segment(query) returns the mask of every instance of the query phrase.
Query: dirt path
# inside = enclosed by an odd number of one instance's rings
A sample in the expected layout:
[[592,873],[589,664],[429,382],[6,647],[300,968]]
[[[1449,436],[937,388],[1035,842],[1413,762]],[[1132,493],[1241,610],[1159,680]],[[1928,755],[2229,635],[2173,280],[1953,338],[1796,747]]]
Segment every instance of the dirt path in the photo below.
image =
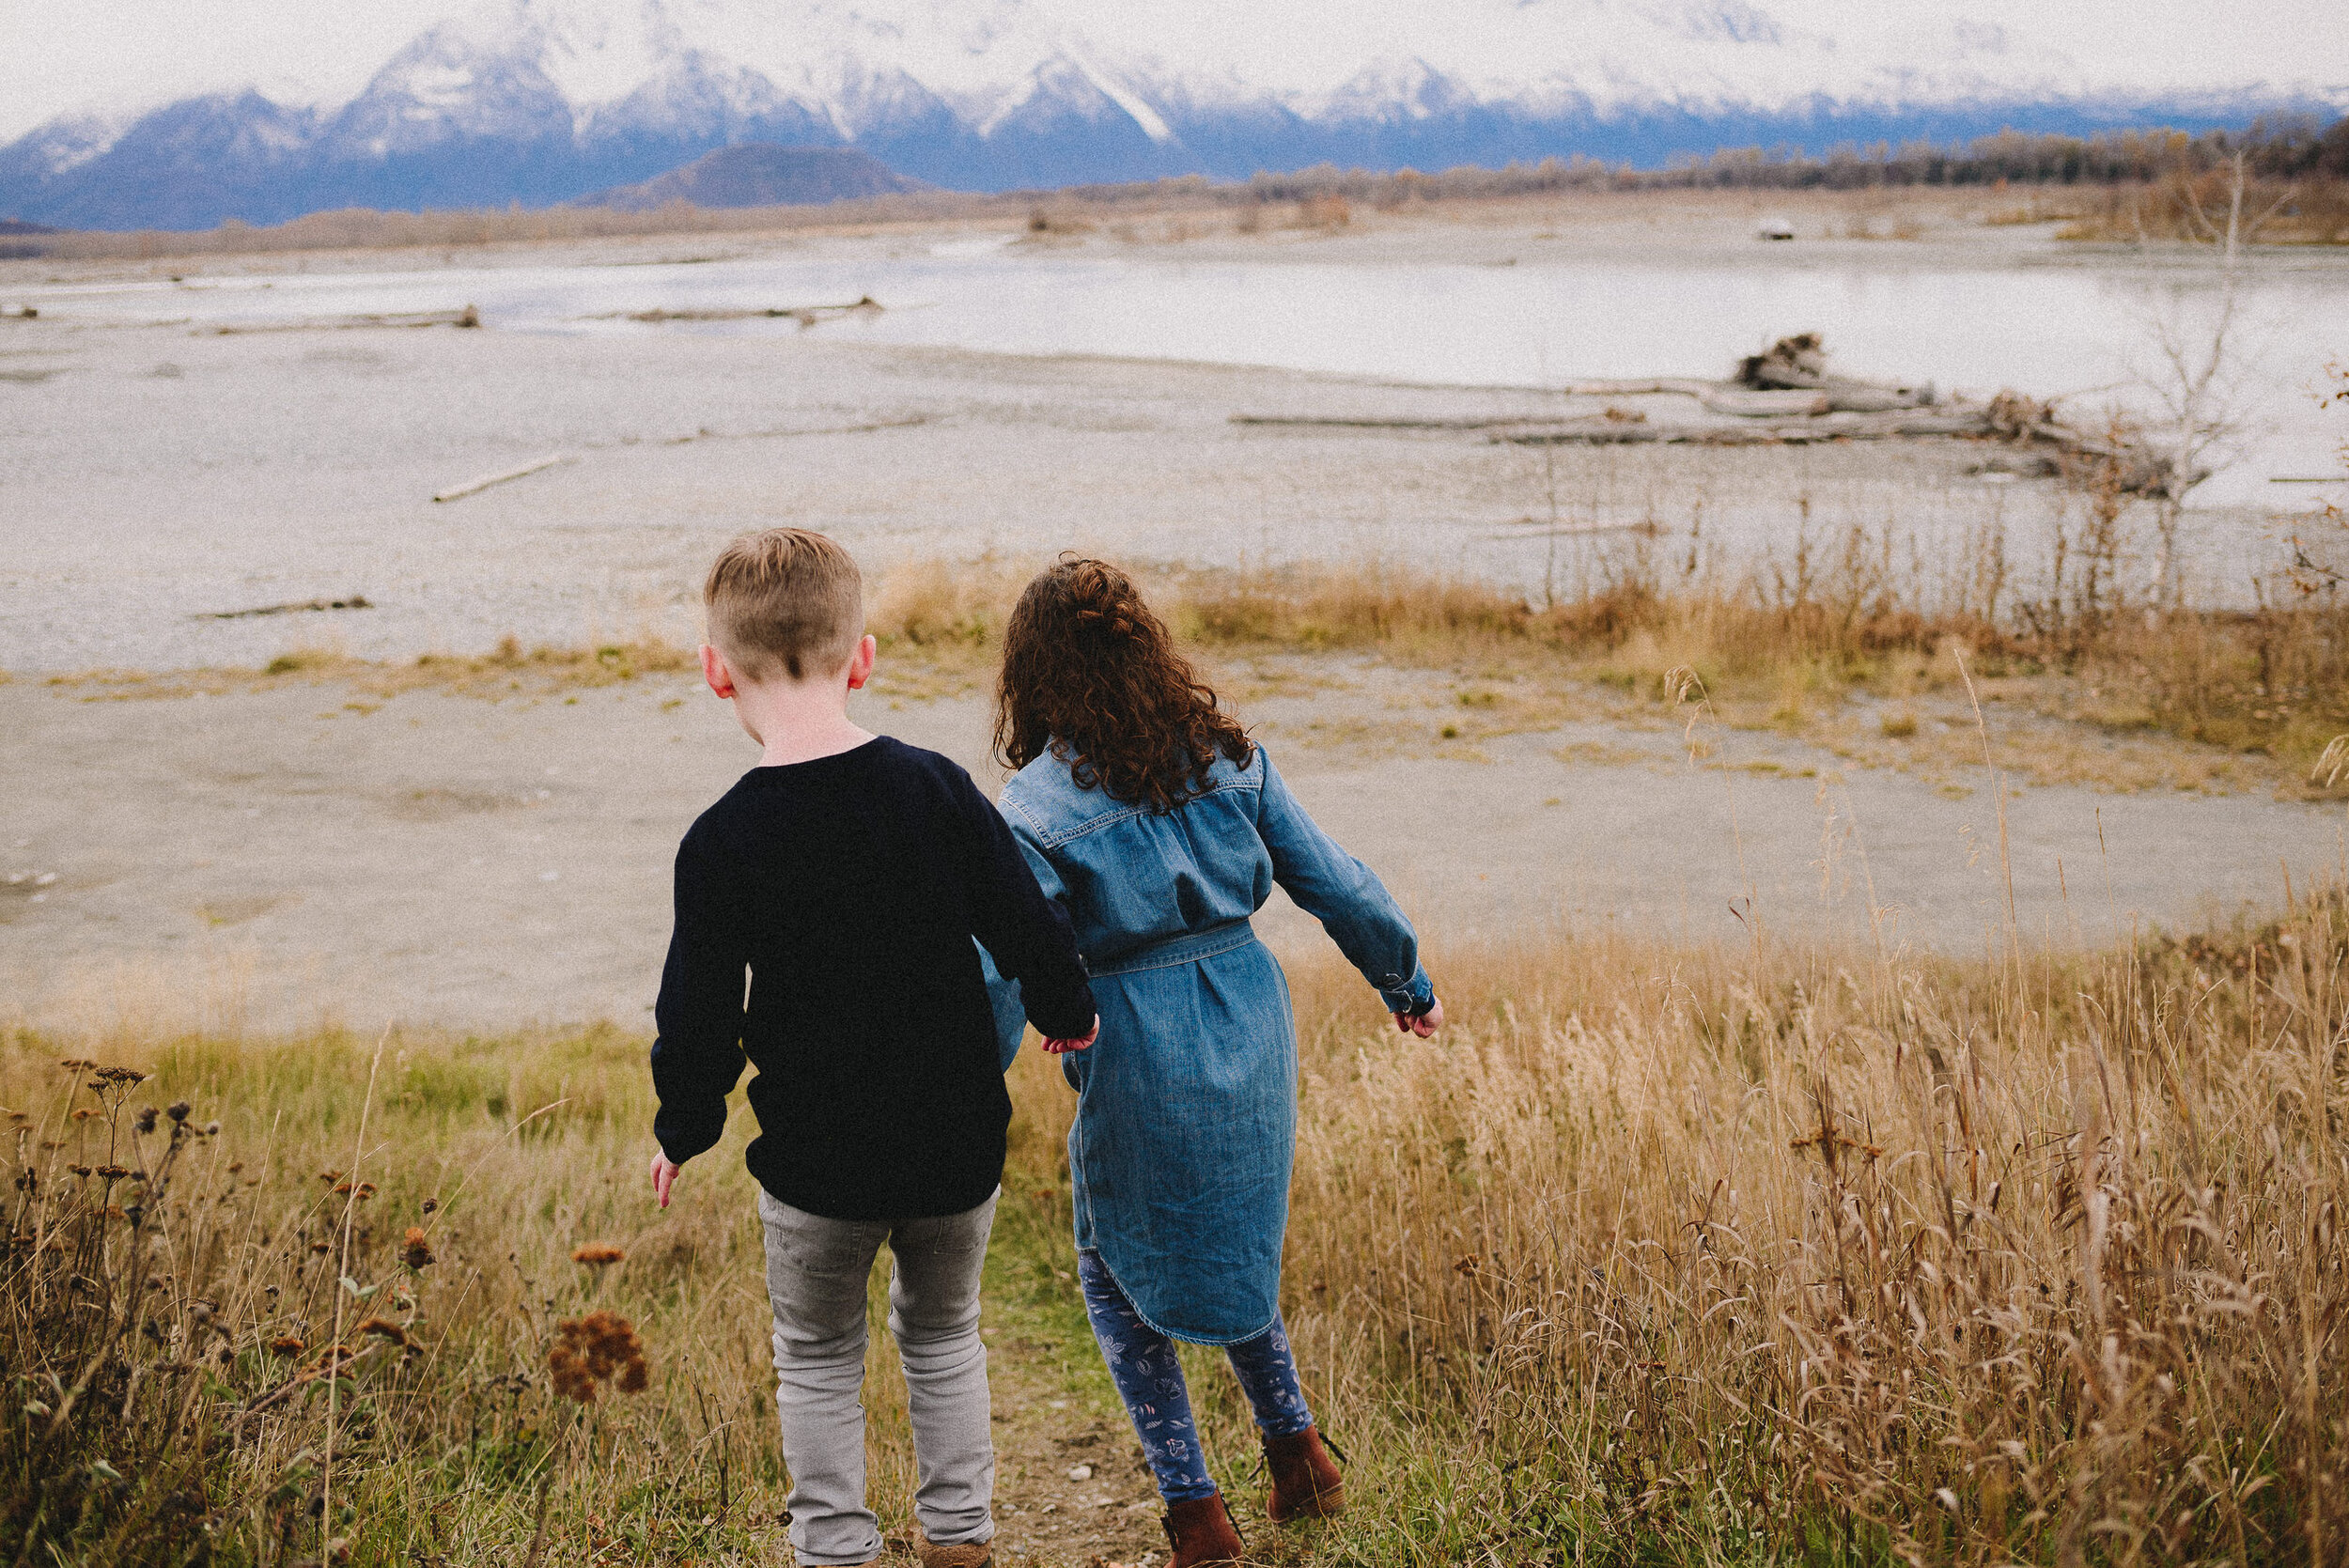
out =
[[1163,1562],[1166,1555],[1157,1492],[1123,1413],[1097,1395],[1079,1391],[1051,1364],[1060,1347],[1037,1333],[1011,1330],[992,1342],[989,1371],[995,1405],[998,1469],[996,1560],[999,1567],[1086,1568],[1094,1564]]

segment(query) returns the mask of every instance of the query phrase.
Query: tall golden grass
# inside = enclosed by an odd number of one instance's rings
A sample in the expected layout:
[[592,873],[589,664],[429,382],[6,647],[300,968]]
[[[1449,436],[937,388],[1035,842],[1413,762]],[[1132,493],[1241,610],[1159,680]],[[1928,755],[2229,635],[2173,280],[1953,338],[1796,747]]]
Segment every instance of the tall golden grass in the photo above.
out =
[[[1445,1526],[1459,1560],[1809,1560],[2327,1563],[2349,1548],[2349,1258],[2339,1229],[2349,1188],[2349,1045],[2343,901],[2326,893],[2275,924],[2189,943],[1965,964],[1778,949],[1699,955],[1610,939],[1455,958],[1438,972],[1459,1009],[1452,1038],[1430,1049],[1345,1023],[1345,979],[1322,966],[1299,991],[1310,1040],[1290,1269],[1294,1329],[1374,1452],[1425,1466],[1424,1444],[1456,1445]],[[1387,1522],[1399,1560],[1411,1529]]]
[[[2339,1231],[2349,1183],[2349,905],[2327,889],[2267,925],[2062,957],[1999,948],[1976,962],[1787,946],[1681,949],[1614,936],[1433,955],[1453,1025],[1433,1044],[1396,1036],[1334,960],[1293,964],[1305,1074],[1286,1289],[1291,1327],[1324,1421],[1354,1456],[1356,1512],[1282,1559],[1327,1564],[1514,1562],[2334,1563],[2349,1535],[2349,1258]],[[744,1562],[772,1557],[783,1483],[769,1421],[760,1240],[736,1129],[660,1216],[643,1192],[650,1107],[641,1040],[609,1030],[480,1038],[185,1036],[101,1026],[76,1036],[13,1035],[0,1052],[18,1158],[0,1308],[10,1402],[0,1413],[0,1547],[13,1562]],[[1069,1269],[1062,1135],[1070,1096],[1034,1052],[1014,1070],[1018,1114],[989,1308],[1085,1357]],[[884,1343],[870,1383],[877,1503],[894,1529],[910,1505],[908,1437]],[[626,1367],[580,1404],[577,1371],[549,1364],[567,1338],[636,1336],[647,1388],[628,1393]],[[1202,1375],[1207,1437],[1226,1482],[1244,1492],[1251,1443],[1237,1390]]]

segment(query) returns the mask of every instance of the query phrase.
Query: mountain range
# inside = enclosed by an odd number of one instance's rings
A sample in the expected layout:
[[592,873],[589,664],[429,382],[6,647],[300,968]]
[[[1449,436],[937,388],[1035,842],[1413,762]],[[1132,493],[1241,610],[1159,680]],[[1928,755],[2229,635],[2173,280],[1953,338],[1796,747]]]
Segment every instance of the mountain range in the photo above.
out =
[[101,104],[47,119],[0,148],[0,214],[70,228],[208,227],[228,218],[268,224],[322,209],[549,205],[646,180],[716,149],[749,142],[853,147],[924,183],[984,191],[1204,173],[1223,179],[1317,163],[1425,168],[1583,153],[1648,165],[1731,145],[1961,138],[2002,128],[2080,132],[2149,120],[2200,129],[2266,111],[2349,106],[2349,55],[2317,65],[2339,80],[2238,80],[2183,88],[2157,74],[2133,80],[1947,8],[1920,6],[1861,36],[1834,37],[1743,0],[1421,0],[1413,24],[1345,25],[1342,6],[1201,0],[1195,10],[1121,0],[498,0],[431,23],[380,65],[355,93],[291,73],[281,83],[221,81],[159,101]]
[[925,189],[923,183],[896,174],[869,154],[846,147],[787,147],[766,143],[746,143],[721,148],[649,180],[582,196],[574,204],[631,211],[652,210],[676,201],[713,209],[813,204]]

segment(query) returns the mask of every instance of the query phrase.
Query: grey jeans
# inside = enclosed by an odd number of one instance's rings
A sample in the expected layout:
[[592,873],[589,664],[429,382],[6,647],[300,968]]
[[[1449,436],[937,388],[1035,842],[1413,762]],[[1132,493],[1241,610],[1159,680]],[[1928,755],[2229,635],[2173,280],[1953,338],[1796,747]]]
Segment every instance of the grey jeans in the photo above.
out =
[[863,1564],[878,1557],[882,1545],[876,1515],[865,1506],[864,1414],[861,1397],[867,1336],[867,1283],[874,1259],[885,1240],[893,1254],[888,1327],[900,1348],[918,1467],[915,1517],[929,1540],[941,1545],[986,1542],[995,1533],[990,1506],[994,1473],[986,1351],[978,1334],[980,1277],[998,1194],[962,1214],[895,1221],[852,1221],[822,1218],[783,1203],[762,1190],[757,1203],[764,1228],[783,1450],[791,1476],[789,1538],[802,1565]]

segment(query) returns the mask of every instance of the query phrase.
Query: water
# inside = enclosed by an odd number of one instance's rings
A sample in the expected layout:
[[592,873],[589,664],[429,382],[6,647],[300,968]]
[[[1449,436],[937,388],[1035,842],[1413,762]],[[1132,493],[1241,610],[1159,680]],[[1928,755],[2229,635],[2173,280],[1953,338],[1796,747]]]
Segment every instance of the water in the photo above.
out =
[[[2152,412],[2166,380],[2159,330],[2203,348],[2217,307],[2216,277],[2172,268],[2157,275],[2119,257],[2050,265],[1925,266],[1838,257],[1816,266],[1533,261],[1513,266],[1040,256],[982,238],[939,244],[925,256],[860,258],[767,256],[695,264],[413,271],[37,287],[10,297],[66,318],[268,326],[326,317],[448,310],[472,303],[490,328],[536,332],[818,332],[872,341],[1027,355],[1085,355],[1260,365],[1415,383],[1540,388],[1578,378],[1722,375],[1734,358],[1790,331],[1824,330],[1839,370],[1983,396],[2003,387],[2068,399],[2076,418],[2112,403]],[[2241,430],[2196,503],[2279,509],[2349,499],[2349,486],[2274,483],[2341,472],[2349,417],[2319,408],[2328,364],[2349,361],[2349,263],[2263,257],[2245,278],[2221,394]],[[650,325],[626,319],[631,312],[750,309],[847,303],[869,295],[887,308],[802,328],[787,318]]]

